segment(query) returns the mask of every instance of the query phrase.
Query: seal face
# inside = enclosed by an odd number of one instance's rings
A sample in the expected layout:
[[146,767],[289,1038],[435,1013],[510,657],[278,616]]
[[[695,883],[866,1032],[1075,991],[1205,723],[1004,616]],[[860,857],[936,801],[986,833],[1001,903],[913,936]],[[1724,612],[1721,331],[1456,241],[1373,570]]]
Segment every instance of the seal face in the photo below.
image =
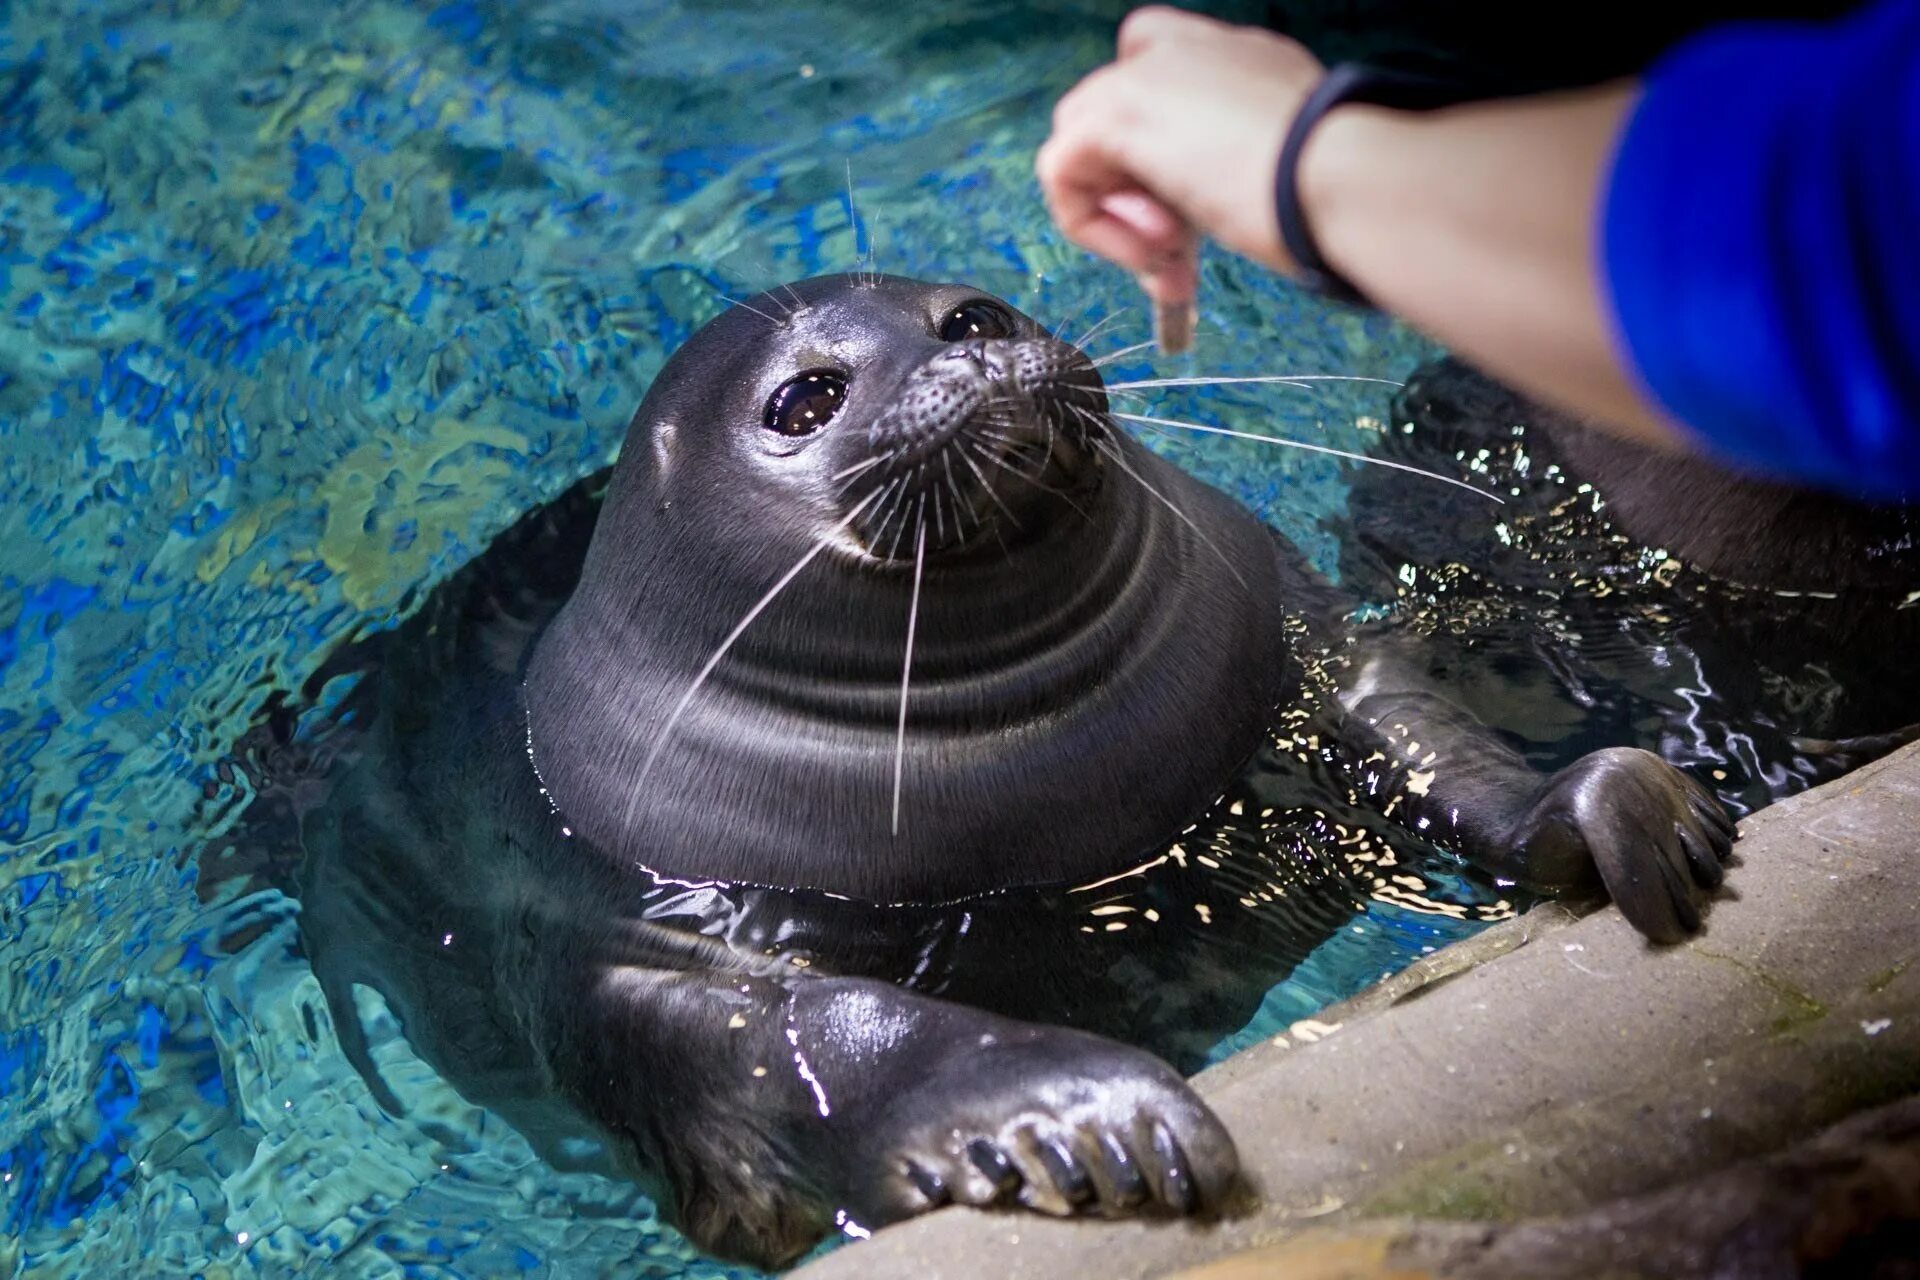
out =
[[718,317],[667,362],[635,418],[575,594],[537,647],[525,681],[530,745],[542,782],[567,825],[610,856],[659,870],[893,902],[945,900],[1015,886],[1088,879],[1131,865],[1216,796],[1222,782],[1258,745],[1285,684],[1282,596],[1274,540],[1255,519],[1109,426],[1100,376],[1086,357],[1007,305],[968,287],[845,275],[810,280]]

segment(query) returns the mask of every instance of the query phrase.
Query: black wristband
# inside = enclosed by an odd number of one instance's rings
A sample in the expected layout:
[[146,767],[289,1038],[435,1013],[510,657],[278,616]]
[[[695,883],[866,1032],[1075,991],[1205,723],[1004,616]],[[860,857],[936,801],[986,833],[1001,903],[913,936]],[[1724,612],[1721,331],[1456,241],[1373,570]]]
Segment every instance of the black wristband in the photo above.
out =
[[1485,95],[1461,83],[1377,69],[1356,63],[1342,63],[1329,69],[1295,114],[1281,150],[1274,182],[1276,216],[1283,246],[1297,267],[1296,277],[1301,284],[1331,299],[1358,306],[1371,305],[1360,291],[1326,262],[1309,228],[1299,198],[1297,165],[1313,128],[1335,107],[1349,103],[1381,106],[1401,110],[1427,110],[1473,100]]

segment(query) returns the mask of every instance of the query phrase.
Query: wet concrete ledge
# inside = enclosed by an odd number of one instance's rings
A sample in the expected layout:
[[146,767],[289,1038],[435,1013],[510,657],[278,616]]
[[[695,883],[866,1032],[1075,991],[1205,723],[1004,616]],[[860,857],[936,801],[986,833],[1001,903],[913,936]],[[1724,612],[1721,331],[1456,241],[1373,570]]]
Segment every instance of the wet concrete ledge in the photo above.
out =
[[801,1269],[800,1280],[888,1277],[1154,1277],[1288,1240],[1308,1231],[1377,1218],[1514,1222],[1641,1194],[1797,1143],[1853,1113],[1920,1092],[1920,744],[1760,813],[1742,825],[1738,865],[1701,938],[1673,949],[1649,948],[1610,907],[1582,918],[1549,906],[1425,959],[1406,972],[1201,1075],[1196,1083],[1235,1134],[1258,1202],[1217,1224],[1080,1222],[954,1208],[886,1230]]

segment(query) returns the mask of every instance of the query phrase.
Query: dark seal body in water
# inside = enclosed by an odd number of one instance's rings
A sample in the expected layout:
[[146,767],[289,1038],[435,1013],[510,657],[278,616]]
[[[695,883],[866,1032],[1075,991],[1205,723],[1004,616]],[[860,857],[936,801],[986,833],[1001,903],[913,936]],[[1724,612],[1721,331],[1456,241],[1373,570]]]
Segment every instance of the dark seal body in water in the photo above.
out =
[[577,1111],[702,1248],[763,1264],[792,1259],[834,1222],[876,1225],[949,1202],[1018,1204],[1055,1213],[1205,1212],[1226,1201],[1237,1170],[1232,1139],[1156,1050],[1191,1066],[1192,1042],[1238,1028],[1284,968],[1349,919],[1367,890],[1414,883],[1387,836],[1410,830],[1505,880],[1547,891],[1604,887],[1649,936],[1670,941],[1699,927],[1699,896],[1719,883],[1733,828],[1706,791],[1648,751],[1610,746],[1543,773],[1425,680],[1417,648],[1348,625],[1350,604],[1253,516],[1114,429],[1094,364],[1004,304],[966,287],[856,275],[808,280],[723,313],[673,355],[641,406],[603,498],[582,489],[524,520],[402,627],[341,662],[368,675],[337,708],[361,724],[329,795],[300,814],[302,933],[352,1054],[351,984],[381,988],[419,1049],[470,1095],[537,1133]]
[[[1432,682],[1501,723],[1552,722],[1576,705],[1593,734],[1624,735],[1656,723],[1658,754],[1711,782],[1724,802],[1741,813],[1816,785],[1920,735],[1920,505],[1866,502],[1741,475],[1709,462],[1628,443],[1532,403],[1459,361],[1445,358],[1416,371],[1400,394],[1384,456],[1413,466],[1472,466],[1486,486],[1509,500],[1495,521],[1477,499],[1440,486],[1425,496],[1420,522],[1395,518],[1404,491],[1389,471],[1356,476],[1343,535],[1342,582],[1362,597],[1390,600],[1429,634],[1422,648]],[[1522,681],[1507,677],[1496,692],[1504,708],[1483,707],[1466,688],[1480,652],[1521,634],[1543,655]]]

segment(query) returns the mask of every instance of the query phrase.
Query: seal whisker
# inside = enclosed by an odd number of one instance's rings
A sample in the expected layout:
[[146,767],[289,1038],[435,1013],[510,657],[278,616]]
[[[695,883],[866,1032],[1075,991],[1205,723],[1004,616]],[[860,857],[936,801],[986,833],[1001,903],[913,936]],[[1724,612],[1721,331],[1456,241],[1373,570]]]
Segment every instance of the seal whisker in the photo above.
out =
[[1131,311],[1131,307],[1122,307],[1109,314],[1071,344],[1075,347],[1084,350],[1085,346],[1089,342],[1105,328],[1123,315]]
[[1015,434],[1016,422],[1009,416],[985,415],[989,425],[977,429],[979,435],[1008,445],[1011,450],[1023,455],[1034,454],[1039,456],[1041,470],[1051,460],[1055,445],[1055,426],[1050,415],[1042,413],[1040,417],[1046,428],[1046,437],[1038,442],[1025,434]]
[[1103,413],[1097,412],[1089,406],[1077,404],[1070,400],[1062,400],[1058,402],[1080,423],[1081,432],[1087,443],[1097,443],[1104,439],[1110,438],[1113,428]]
[[1455,486],[1500,505],[1505,505],[1503,499],[1460,479],[1392,460],[1373,457],[1365,454],[1271,436],[1169,419],[1119,412],[1111,416],[1127,421],[1152,426],[1175,427],[1197,432],[1231,437],[1329,455],[1361,463],[1375,465],[1423,476]]
[[1002,458],[988,450],[983,456],[983,460],[1004,470],[1028,484],[1061,500],[1088,521],[1093,522],[1093,516],[1065,491],[1046,484],[1038,479],[1037,475],[1030,475],[1011,465]]
[[747,302],[716,291],[718,295],[730,304],[744,309],[760,317],[777,328],[785,326],[786,320],[777,319]]
[[816,540],[814,544],[743,616],[699,670],[661,728],[637,776],[627,807],[626,822],[630,823],[645,781],[675,728],[708,678],[741,635],[802,571],[830,545],[834,536],[850,527],[879,494],[878,489],[860,502],[835,526]]
[[1037,415],[1045,427],[1046,431],[1042,468],[1052,461],[1056,445],[1056,425],[1053,414],[1046,412],[1042,409],[1037,411]]
[[895,837],[899,835],[906,723],[911,670],[917,624],[918,606],[924,568],[925,538],[925,523],[923,517],[916,525],[915,564],[906,635],[897,727],[893,782],[892,833]]
[[1063,318],[1051,329],[1051,335],[1055,342],[1062,341],[1062,335],[1066,330],[1085,310],[1085,305]]
[[880,231],[879,227],[870,221],[868,226],[867,243],[868,274],[873,286],[877,286],[882,276],[877,267],[877,242]]
[[1104,356],[1092,359],[1091,364],[1097,368],[1107,365],[1127,356],[1151,347],[1155,344],[1150,340],[1121,348]]
[[[1052,459],[1056,445],[1056,425],[1052,415],[1036,407],[1033,412],[1045,429],[1044,447],[1040,449],[1041,457],[1038,469],[1042,471]],[[999,397],[989,408],[1001,415],[994,419],[1002,425],[1012,426],[1016,411],[1020,406],[1007,397]]]
[[[1105,388],[1111,400],[1125,401],[1130,408],[1151,411],[1164,407],[1155,399],[1158,392],[1142,389],[1140,385],[1129,383],[1119,383]],[[1284,385],[1291,389],[1309,393],[1316,401],[1324,402],[1325,394],[1331,389],[1320,384],[1289,380],[1285,380]],[[1324,427],[1325,423],[1317,423],[1318,426]]]
[[[903,517],[891,543],[885,558],[892,559],[899,546],[899,540],[906,527],[903,505],[899,512]],[[915,518],[918,523],[924,520],[925,494],[915,496],[914,502]],[[917,466],[914,475],[918,478],[921,468]]]
[[941,452],[941,458],[945,485],[951,496],[951,501],[955,509],[955,517],[957,530],[964,533],[964,526],[961,522],[961,504],[964,499],[968,515],[972,516],[975,526],[980,527],[982,523],[970,499],[965,499],[953,474],[951,461],[954,445],[950,442]]
[[947,485],[950,495],[949,501],[954,506],[957,529],[964,535],[967,521],[970,519],[976,531],[985,526],[971,498],[963,492],[957,481],[952,478],[949,464],[949,474]]
[[1218,558],[1243,589],[1250,589],[1244,577],[1223,552],[1190,517],[1142,476],[1126,462],[1118,446],[1109,441],[1095,439],[1093,443],[1096,450],[1113,462],[1145,491],[1188,527],[1193,534]]
[[868,554],[877,556],[878,541],[884,534],[892,505],[899,502],[906,491],[906,477],[896,477],[884,485],[880,492],[880,520],[867,522],[870,533],[867,539]]
[[987,476],[973,459],[969,451],[965,446],[973,442],[964,436],[958,438],[961,447],[958,452],[962,462],[971,470],[989,499],[993,502],[1016,528],[1022,527],[1012,511],[1000,498]]
[[1030,447],[1029,443],[998,432],[986,429],[976,429],[980,440],[973,441],[981,459],[1023,479],[1032,481],[1035,477],[1013,466],[1006,456],[981,442],[987,440],[995,441],[1008,445],[1013,452],[1018,452]]
[[860,246],[860,225],[854,198],[854,187],[851,171],[851,163],[850,158],[845,161],[846,203],[849,226],[854,238],[854,251],[856,262],[856,269],[854,273],[857,283],[871,288],[863,269],[865,265]]
[[961,490],[956,481],[955,492],[961,494],[968,515],[974,523],[976,530],[988,528],[991,523],[987,517],[982,514],[972,495],[968,494]]
[[[853,273],[857,285],[870,289],[879,286],[880,274],[876,268],[877,255],[876,242],[878,232],[870,218],[863,219],[858,213],[854,195],[854,188],[850,159],[845,162],[847,211],[850,228],[853,232],[856,267]],[[864,238],[864,251],[861,245]]]
[[[861,475],[865,474],[864,469],[862,472],[840,483],[835,490],[835,497],[844,497],[859,481]],[[884,463],[891,460],[892,454],[876,459],[876,463]]]
[[1403,387],[1404,383],[1396,380],[1371,377],[1340,375],[1262,375],[1254,376],[1186,377],[1144,379],[1108,384],[1105,389],[1110,392],[1167,387],[1195,387],[1250,383],[1273,383],[1289,385],[1323,382],[1358,382]]
[[857,476],[865,471],[886,461],[887,455],[880,455],[865,460],[843,469],[830,475],[827,479],[837,481],[849,477]]
[[1077,404],[1069,400],[1063,400],[1059,403],[1084,423],[1090,434],[1096,434],[1106,426],[1101,416],[1089,407]]
[[[1038,447],[1033,441],[990,429],[978,429],[978,435],[982,438],[999,442],[1008,446],[1008,451],[1024,459],[1037,451]],[[1005,457],[990,453],[991,459],[1024,478],[1032,480],[1043,474],[1049,455],[1040,458],[1038,464],[1030,475],[1011,466]]]
[[889,482],[886,492],[890,495],[883,504],[879,520],[869,541],[869,549],[876,551],[897,509],[903,501],[910,489],[908,475],[902,475]]

